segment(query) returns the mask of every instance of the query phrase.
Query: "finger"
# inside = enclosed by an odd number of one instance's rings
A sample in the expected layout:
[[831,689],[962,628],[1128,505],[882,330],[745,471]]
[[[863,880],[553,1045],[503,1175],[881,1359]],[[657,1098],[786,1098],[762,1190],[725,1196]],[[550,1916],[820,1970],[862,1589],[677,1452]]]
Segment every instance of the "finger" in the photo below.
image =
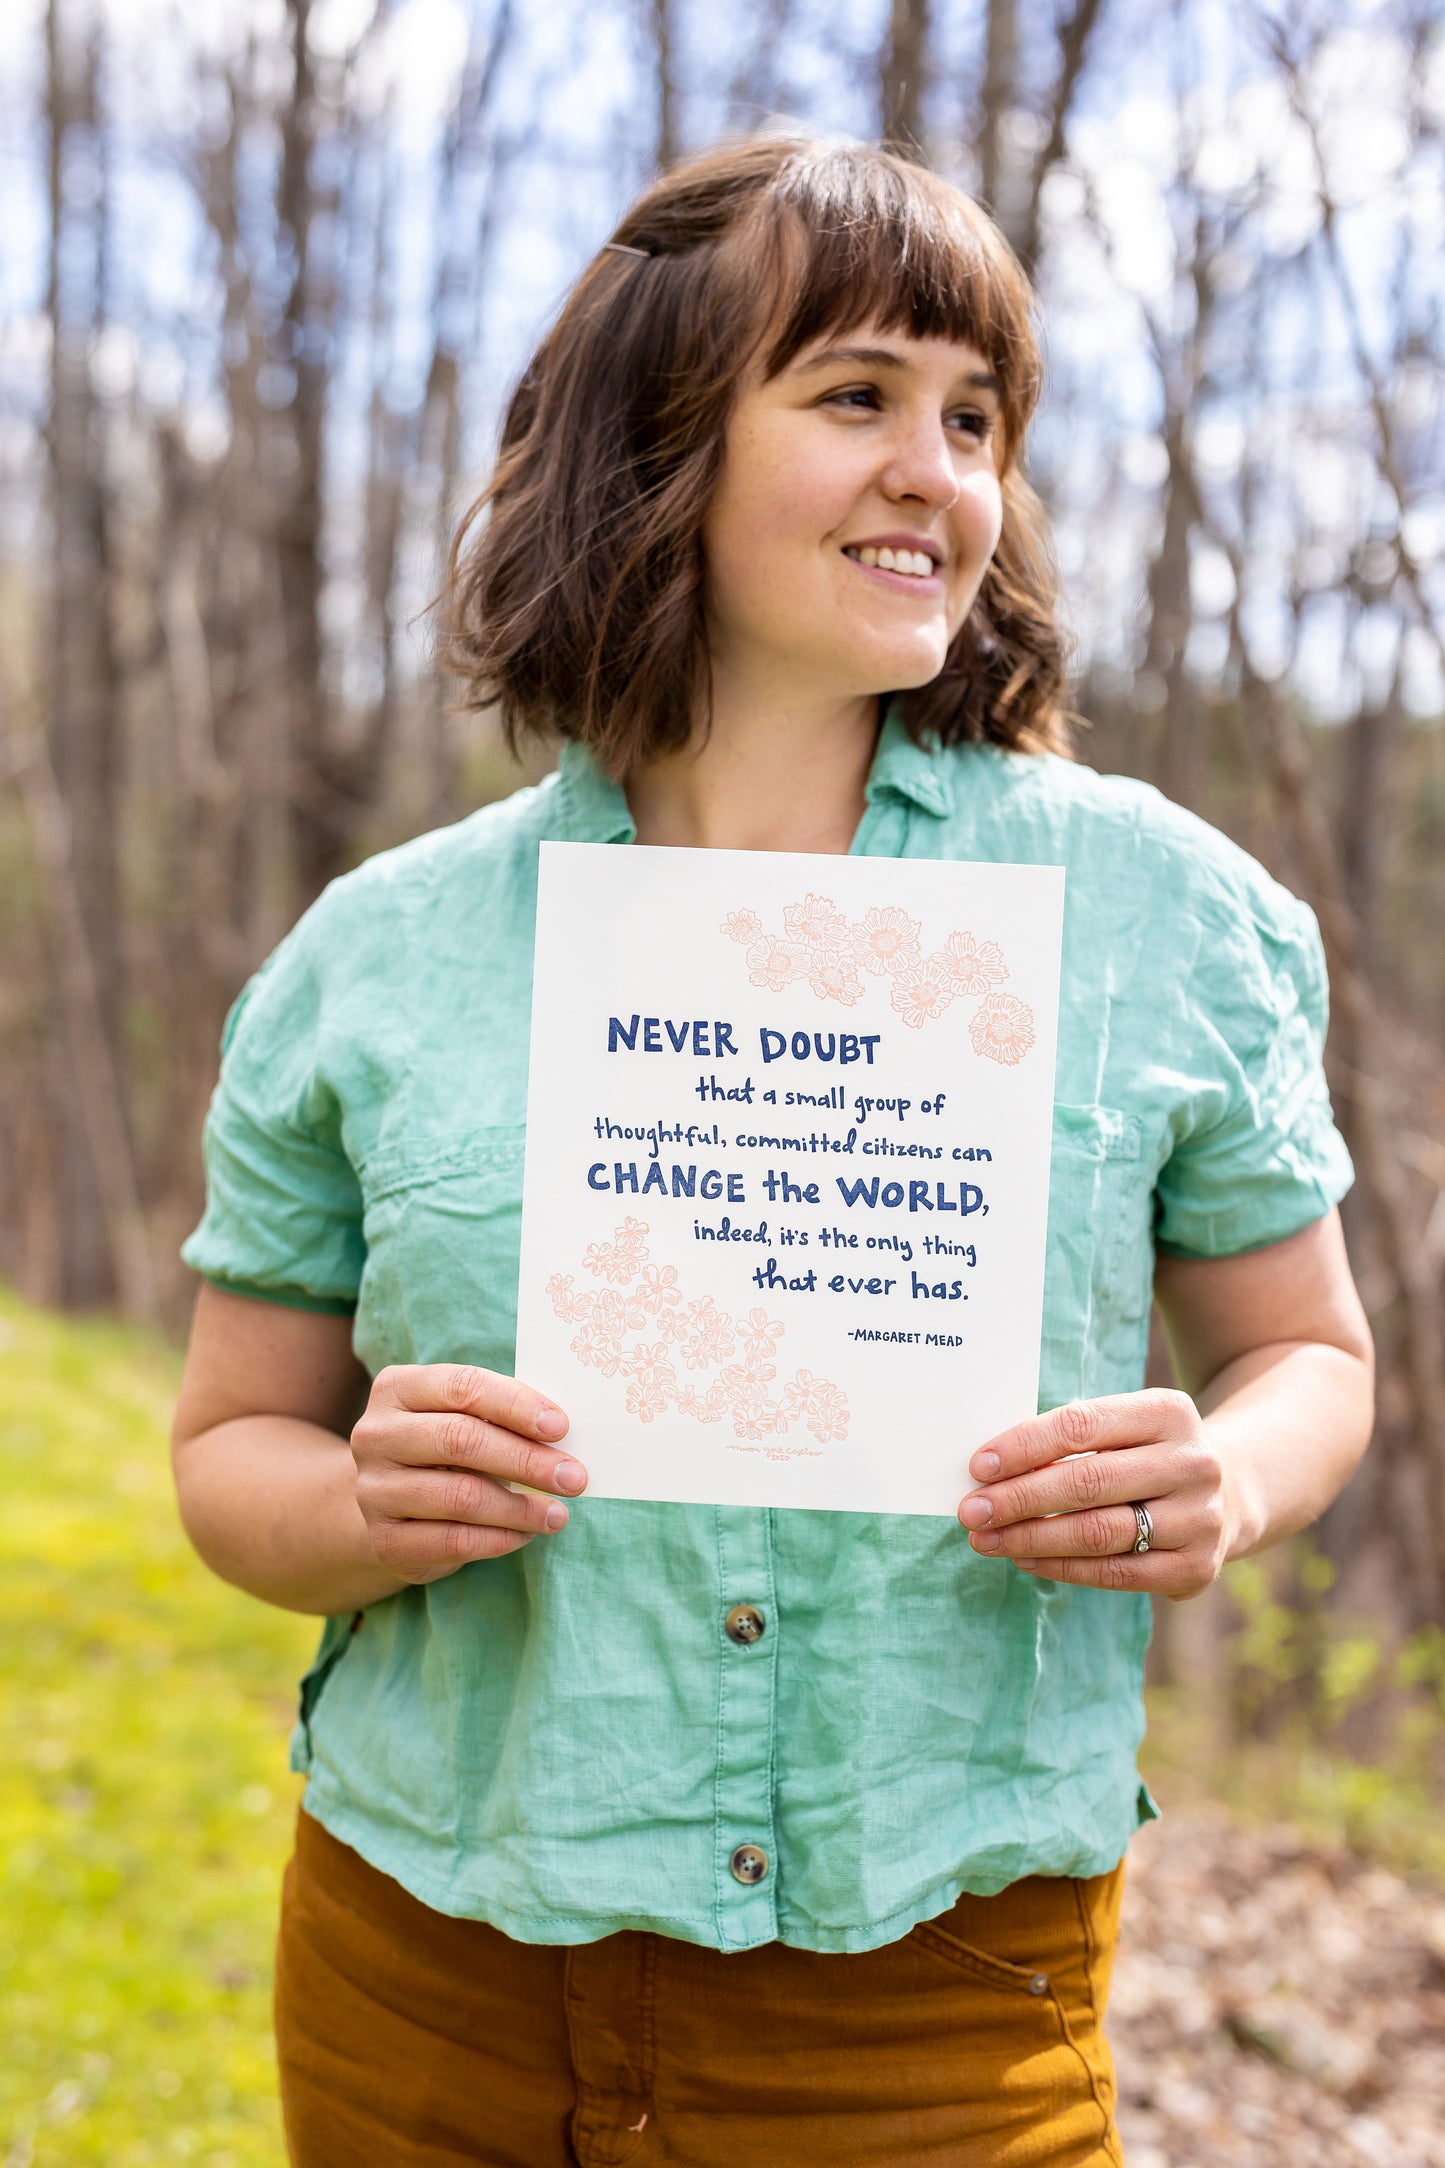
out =
[[1094,1453],[1185,1435],[1198,1421],[1197,1410],[1188,1395],[1163,1388],[1069,1403],[1012,1427],[980,1447],[970,1458],[970,1472],[977,1481],[990,1482],[999,1477],[1011,1477],[1072,1454]]
[[1195,1594],[1212,1583],[1213,1575],[1206,1562],[1196,1558],[1192,1550],[1174,1549],[1151,1552],[1093,1559],[1054,1557],[1015,1561],[1016,1571],[1033,1577],[1121,1592],[1142,1591],[1180,1598]]
[[351,1435],[359,1470],[365,1466],[456,1467],[539,1490],[575,1496],[586,1487],[587,1471],[571,1456],[551,1446],[535,1443],[500,1424],[461,1412],[375,1411],[369,1407]]
[[392,1365],[378,1374],[372,1390],[393,1406],[418,1412],[457,1412],[489,1421],[524,1436],[553,1443],[565,1435],[569,1425],[564,1412],[550,1399],[517,1379],[476,1366],[462,1364]]
[[569,1520],[568,1508],[558,1499],[531,1491],[515,1491],[489,1478],[461,1468],[400,1468],[393,1466],[357,1476],[357,1501],[370,1525],[382,1520],[456,1523],[475,1526],[489,1526],[532,1534],[558,1532]]
[[[1014,1558],[1093,1558],[1133,1554],[1140,1528],[1132,1508],[1115,1506],[1041,1519],[1029,1519],[1004,1529],[975,1531],[970,1538],[972,1548],[981,1555]],[[1150,1550],[1183,1548],[1204,1530],[1193,1530],[1190,1516],[1164,1500],[1149,1506],[1153,1527]]]
[[401,1520],[382,1520],[369,1530],[374,1554],[388,1570],[406,1580],[422,1584],[447,1576],[465,1564],[502,1557],[534,1541],[532,1533],[454,1522]]
[[1018,1478],[982,1486],[965,1496],[958,1509],[961,1523],[968,1528],[1000,1527],[1037,1517],[1128,1504],[1193,1486],[1196,1474],[1192,1459],[1181,1460],[1181,1447],[1155,1444],[1093,1455],[1074,1456]]

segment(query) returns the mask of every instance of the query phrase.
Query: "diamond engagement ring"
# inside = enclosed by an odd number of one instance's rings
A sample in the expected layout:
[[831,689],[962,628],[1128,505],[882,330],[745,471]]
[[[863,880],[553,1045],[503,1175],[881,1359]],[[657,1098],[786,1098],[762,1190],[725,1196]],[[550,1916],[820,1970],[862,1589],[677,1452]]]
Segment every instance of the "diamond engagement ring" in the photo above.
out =
[[1154,1530],[1152,1519],[1146,1506],[1135,1503],[1132,1508],[1136,1520],[1137,1530],[1136,1538],[1131,1548],[1133,1553],[1140,1554],[1148,1552],[1152,1545]]

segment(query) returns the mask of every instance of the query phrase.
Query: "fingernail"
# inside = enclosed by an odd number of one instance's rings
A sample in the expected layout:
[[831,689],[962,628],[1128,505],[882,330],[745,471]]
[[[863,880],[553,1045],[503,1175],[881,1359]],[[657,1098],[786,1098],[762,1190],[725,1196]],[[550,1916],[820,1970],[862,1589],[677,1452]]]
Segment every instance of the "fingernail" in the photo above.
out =
[[545,1518],[545,1523],[548,1530],[554,1532],[565,1526],[569,1518],[567,1507],[559,1502],[554,1502],[548,1507]]
[[983,1479],[991,1478],[999,1474],[1001,1467],[1000,1457],[993,1451],[984,1451],[975,1455],[970,1464],[971,1473],[977,1478]]
[[963,1500],[959,1509],[959,1516],[964,1526],[971,1529],[979,1529],[988,1525],[993,1517],[993,1506],[990,1499],[973,1494]]
[[535,1429],[538,1436],[544,1439],[555,1441],[565,1434],[567,1427],[567,1419],[561,1410],[554,1407],[546,1407],[540,1411],[535,1420]]
[[559,1462],[554,1470],[553,1479],[556,1488],[570,1494],[577,1494],[586,1486],[586,1470],[578,1463],[570,1459]]
[[977,1535],[973,1540],[975,1550],[985,1554],[996,1554],[1000,1551],[1002,1539],[998,1533],[987,1532]]

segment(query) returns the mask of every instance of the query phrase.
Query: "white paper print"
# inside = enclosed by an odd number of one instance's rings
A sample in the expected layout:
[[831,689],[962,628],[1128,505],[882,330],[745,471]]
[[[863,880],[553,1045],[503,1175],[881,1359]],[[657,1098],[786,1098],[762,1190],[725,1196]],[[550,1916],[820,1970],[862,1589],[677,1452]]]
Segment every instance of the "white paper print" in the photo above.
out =
[[572,1419],[567,1443],[590,1470],[589,1496],[954,1515],[976,1445],[1036,1409],[1064,879],[1062,868],[558,843],[541,845],[516,1373],[555,1398]]

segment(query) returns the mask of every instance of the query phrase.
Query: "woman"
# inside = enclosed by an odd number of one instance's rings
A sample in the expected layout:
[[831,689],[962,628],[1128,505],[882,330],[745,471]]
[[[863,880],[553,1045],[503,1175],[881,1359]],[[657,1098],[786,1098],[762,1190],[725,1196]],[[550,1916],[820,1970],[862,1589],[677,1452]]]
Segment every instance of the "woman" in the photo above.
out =
[[[512,400],[495,475],[453,558],[453,664],[514,731],[561,734],[557,776],[335,882],[247,988],[233,1013],[207,1137],[208,1208],[185,1253],[204,1278],[176,1429],[180,1503],[193,1540],[217,1572],[266,1600],[328,1618],[294,1743],[309,1782],[284,1898],[277,1990],[281,2093],[299,2163],[698,2164],[1119,2162],[1102,2023],[1127,1838],[1151,1807],[1134,1770],[1150,1590],[1181,1598],[1321,1512],[1357,1463],[1371,1423],[1370,1347],[1333,1209],[1350,1178],[1320,1070],[1325,978],[1311,916],[1227,841],[1133,782],[1103,779],[1066,759],[1062,656],[1046,530],[1018,462],[1040,377],[1027,284],[991,222],[942,181],[873,148],[774,137],[721,147],[656,183],[583,275]],[[511,1373],[536,860],[542,838],[1061,864],[1069,868],[1040,1414],[975,1452],[958,1521],[588,1501],[564,1412]],[[1187,1392],[1141,1391],[1152,1288]]]

